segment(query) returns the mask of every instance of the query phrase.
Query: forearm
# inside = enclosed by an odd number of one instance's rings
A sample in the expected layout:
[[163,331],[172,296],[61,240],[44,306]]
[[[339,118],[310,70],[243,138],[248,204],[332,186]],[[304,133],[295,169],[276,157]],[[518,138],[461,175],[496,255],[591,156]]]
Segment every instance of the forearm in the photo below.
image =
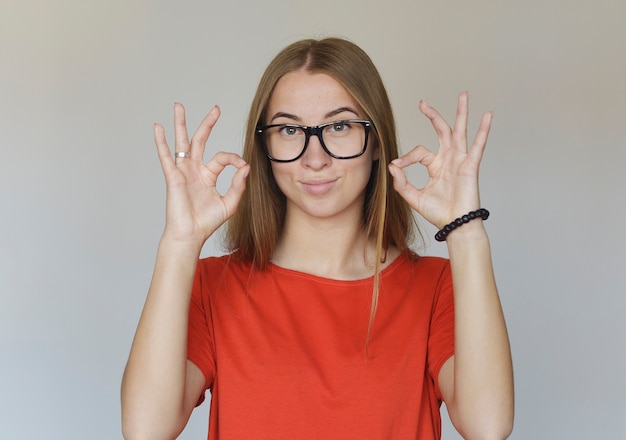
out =
[[452,402],[446,402],[452,417],[462,430],[468,434],[478,429],[482,438],[487,433],[497,438],[504,438],[512,428],[514,400],[512,364],[508,336],[494,277],[489,241],[481,220],[475,220],[454,231],[447,239],[455,294],[455,333],[454,388]]
[[132,346],[122,383],[122,418],[124,432],[140,432],[146,427],[160,427],[156,431],[161,433],[185,423],[187,415],[185,405],[186,370],[186,354],[188,313],[192,284],[201,246],[170,241],[164,238],[159,244],[153,277]]

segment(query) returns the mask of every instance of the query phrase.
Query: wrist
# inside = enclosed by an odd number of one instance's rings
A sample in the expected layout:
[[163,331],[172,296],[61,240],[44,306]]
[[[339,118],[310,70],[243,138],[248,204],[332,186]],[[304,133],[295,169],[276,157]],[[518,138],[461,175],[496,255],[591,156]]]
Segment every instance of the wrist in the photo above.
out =
[[168,253],[173,253],[182,257],[186,256],[198,258],[202,249],[205,240],[199,239],[181,239],[173,236],[165,232],[162,236],[159,243],[159,252],[164,251]]
[[488,239],[487,231],[486,231],[483,220],[479,218],[466,224],[456,229],[446,237],[445,241],[448,246],[479,241]]
[[[482,229],[483,236],[487,234],[482,225],[483,221],[488,219],[490,212],[482,207],[479,210],[471,211],[454,220],[440,229],[435,236],[436,241],[447,241],[448,237],[458,232],[458,230],[465,230],[466,234],[474,234]],[[479,227],[475,225],[480,225],[480,229]]]

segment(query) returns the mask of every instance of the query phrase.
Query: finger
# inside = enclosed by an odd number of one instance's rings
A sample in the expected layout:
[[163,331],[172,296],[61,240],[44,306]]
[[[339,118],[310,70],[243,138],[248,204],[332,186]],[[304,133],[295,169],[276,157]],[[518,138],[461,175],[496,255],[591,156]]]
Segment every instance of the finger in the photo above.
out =
[[191,158],[201,160],[205,150],[206,143],[210,135],[212,130],[221,114],[220,108],[218,106],[214,106],[202,121],[192,138],[190,148]]
[[414,164],[419,163],[427,167],[430,165],[436,156],[436,155],[423,145],[421,145],[416,147],[408,153],[398,158],[394,159],[391,163],[401,168],[405,168],[406,167]]
[[425,101],[421,100],[419,106],[420,110],[431,122],[439,138],[441,146],[449,146],[450,144],[451,128],[437,110],[432,107]]
[[234,153],[219,152],[206,164],[206,168],[214,175],[214,184],[215,184],[220,173],[229,165],[233,166],[238,169],[242,168],[247,165],[246,161],[244,160],[238,155]]
[[163,171],[166,175],[170,172],[175,168],[175,164],[169,147],[166,141],[165,131],[162,125],[158,124],[154,124],[154,138],[159,158]]
[[452,132],[452,138],[456,147],[464,152],[467,152],[467,130],[469,107],[469,99],[468,92],[464,92],[459,95],[457,105],[457,111],[454,126]]
[[413,207],[417,206],[417,201],[421,194],[421,191],[408,181],[404,172],[402,169],[393,163],[390,163],[388,167],[389,171],[393,178],[393,188]]
[[236,209],[246,188],[246,179],[250,171],[250,166],[247,164],[238,169],[233,178],[230,186],[223,197],[223,201],[229,214],[232,215]]
[[482,158],[485,149],[493,118],[494,112],[486,112],[483,116],[477,133],[475,138],[470,149],[469,153],[475,160],[479,162]]
[[185,110],[183,105],[179,103],[174,103],[174,116],[175,138],[175,152],[185,152],[189,151],[189,145],[188,134],[186,125],[186,121]]

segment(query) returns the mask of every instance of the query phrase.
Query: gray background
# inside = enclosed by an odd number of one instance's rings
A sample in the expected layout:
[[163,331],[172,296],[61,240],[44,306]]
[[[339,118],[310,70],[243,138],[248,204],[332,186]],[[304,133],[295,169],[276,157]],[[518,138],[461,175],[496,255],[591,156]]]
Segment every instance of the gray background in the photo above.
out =
[[[209,143],[208,155],[218,150],[240,151],[246,114],[260,74],[271,57],[285,45],[301,37],[335,35],[347,37],[362,46],[378,65],[394,104],[404,152],[421,142],[434,147],[435,135],[416,107],[419,99],[426,99],[451,120],[459,91],[470,90],[473,128],[484,110],[495,110],[494,126],[481,173],[483,205],[493,212],[487,226],[492,239],[497,277],[513,345],[517,412],[513,439],[553,439],[626,438],[625,266],[624,168],[626,164],[626,6],[617,1],[574,2],[565,0],[512,2],[464,1],[292,1],[241,2],[116,0],[104,2],[35,0],[3,2],[0,14],[0,439],[119,439],[119,383],[135,327],[145,297],[164,217],[164,186],[152,138],[152,122],[163,122],[171,139],[173,101],[185,103],[193,129],[214,103],[221,104],[223,116]],[[195,411],[182,439],[205,439],[208,404]],[[430,239],[426,254],[445,254],[445,247]],[[221,252],[215,240],[205,247],[205,255]],[[444,438],[458,438],[446,421]],[[423,183],[424,176],[415,170],[412,180]]]

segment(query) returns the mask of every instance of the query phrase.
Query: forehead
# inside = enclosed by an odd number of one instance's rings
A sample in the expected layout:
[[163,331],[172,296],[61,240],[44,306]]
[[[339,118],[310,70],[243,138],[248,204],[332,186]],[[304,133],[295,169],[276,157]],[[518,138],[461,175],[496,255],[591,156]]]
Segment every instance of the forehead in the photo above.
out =
[[268,114],[270,118],[277,112],[289,113],[303,119],[315,118],[341,107],[350,107],[361,113],[357,102],[344,86],[336,79],[326,73],[313,73],[301,70],[285,74],[276,84],[268,104]]

